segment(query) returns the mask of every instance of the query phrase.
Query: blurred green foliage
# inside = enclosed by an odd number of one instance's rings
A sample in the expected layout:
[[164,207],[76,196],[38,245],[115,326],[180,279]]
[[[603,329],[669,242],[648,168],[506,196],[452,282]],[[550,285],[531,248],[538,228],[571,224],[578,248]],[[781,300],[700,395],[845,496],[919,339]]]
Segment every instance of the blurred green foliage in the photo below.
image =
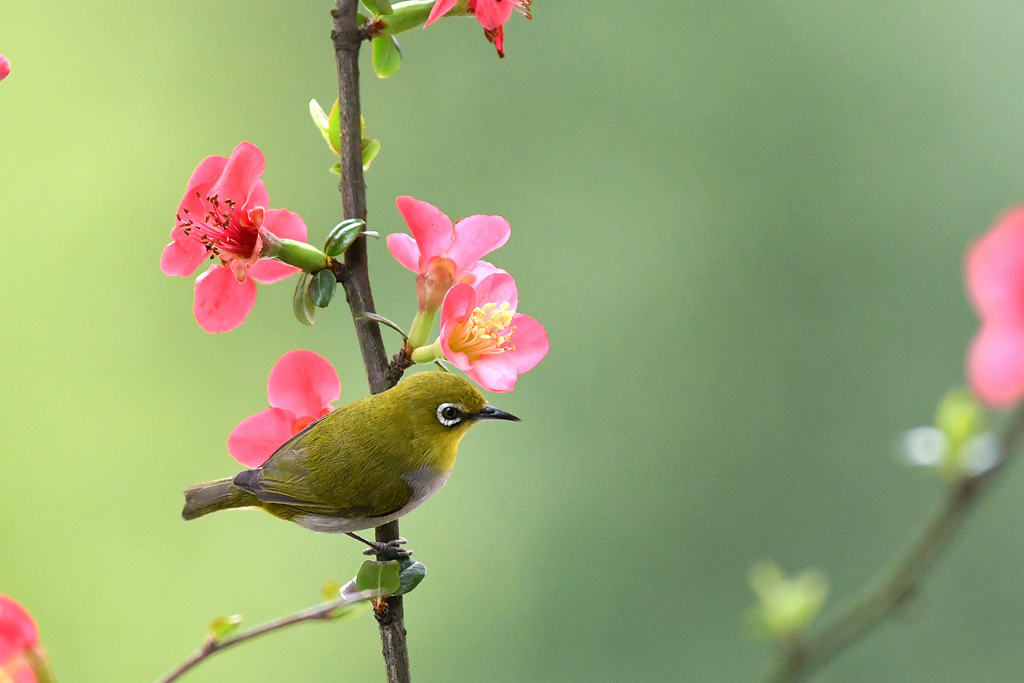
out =
[[[447,490],[402,522],[402,531],[432,575],[406,602],[412,664],[419,681],[743,681],[762,673],[772,645],[746,639],[741,618],[754,601],[744,577],[752,561],[771,556],[785,567],[819,566],[832,580],[824,618],[897,553],[942,497],[939,483],[900,468],[893,455],[900,430],[928,422],[945,390],[962,382],[962,355],[976,323],[962,295],[962,250],[1004,207],[1024,199],[1024,71],[1018,68],[1024,8],[1011,3],[864,2],[536,2],[531,23],[516,15],[506,27],[506,59],[498,60],[473,19],[452,19],[402,35],[403,69],[385,82],[376,78],[364,49],[363,114],[383,150],[368,173],[370,230],[405,230],[393,200],[408,193],[452,215],[501,214],[513,225],[512,239],[492,259],[517,277],[521,310],[545,323],[553,345],[546,361],[493,403],[525,419],[522,425],[486,425],[468,435]],[[280,354],[306,347],[331,359],[341,373],[344,404],[367,393],[350,317],[338,301],[308,329],[288,311],[295,281],[264,287],[246,324],[230,334],[208,336],[192,319],[192,281],[162,276],[157,265],[186,182],[199,161],[248,139],[265,152],[271,205],[300,212],[316,245],[342,217],[329,152],[309,119],[308,102],[337,98],[328,2],[0,2],[0,48],[14,68],[0,87],[0,591],[14,595],[36,615],[60,680],[87,683],[153,680],[200,644],[212,617],[240,612],[249,624],[317,602],[324,579],[350,579],[363,557],[352,539],[314,534],[252,510],[184,524],[179,517],[184,486],[237,471],[224,445],[235,423],[265,407],[265,379]],[[885,626],[821,673],[820,681],[1003,681],[1019,679],[1024,649],[1024,475],[1016,465],[969,523],[903,623]],[[383,681],[377,627],[368,619],[299,627],[224,654],[189,675],[193,682]],[[369,244],[378,311],[401,325],[415,314],[414,277],[391,259],[382,240]]]

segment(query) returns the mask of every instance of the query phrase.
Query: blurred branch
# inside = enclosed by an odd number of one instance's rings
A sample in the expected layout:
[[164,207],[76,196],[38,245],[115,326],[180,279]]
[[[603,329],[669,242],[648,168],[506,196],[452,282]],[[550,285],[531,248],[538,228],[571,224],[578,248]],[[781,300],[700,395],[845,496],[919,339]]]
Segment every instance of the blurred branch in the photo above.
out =
[[994,467],[981,475],[963,480],[952,486],[944,506],[918,539],[907,556],[880,585],[814,636],[789,642],[778,665],[766,680],[770,683],[792,683],[806,678],[860,638],[898,612],[902,605],[917,592],[925,576],[959,530],[967,516],[1014,455],[1024,432],[1024,405],[1015,414],[1000,438],[1000,459]]
[[[331,36],[334,45],[338,72],[341,131],[341,180],[339,185],[345,219],[358,218],[365,221],[367,216],[363,167],[359,73],[359,51],[365,36],[360,30],[357,21],[358,0],[338,0],[331,13],[334,20]],[[351,311],[371,393],[379,393],[393,387],[401,377],[403,369],[390,369],[378,322],[366,315],[376,313],[368,273],[366,237],[361,234],[345,252],[346,276],[342,282]],[[411,682],[402,596],[388,597],[383,608],[375,612],[379,624],[388,683],[407,683]],[[375,538],[379,543],[399,539],[399,528],[396,520],[375,530]]]
[[202,647],[185,660],[181,664],[157,681],[157,683],[172,683],[203,661],[217,653],[262,635],[296,624],[311,621],[329,621],[337,617],[332,613],[341,608],[375,597],[375,592],[351,592],[355,582],[349,582],[349,594],[336,600],[302,610],[293,614],[277,618],[232,636],[220,639],[209,637]]

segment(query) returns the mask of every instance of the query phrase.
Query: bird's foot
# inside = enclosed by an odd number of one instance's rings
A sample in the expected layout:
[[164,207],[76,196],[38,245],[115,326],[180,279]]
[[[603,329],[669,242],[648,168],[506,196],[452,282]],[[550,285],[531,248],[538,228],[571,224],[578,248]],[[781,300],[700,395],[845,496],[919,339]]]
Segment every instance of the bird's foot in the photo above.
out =
[[407,543],[406,539],[401,538],[386,542],[371,542],[369,547],[364,551],[364,555],[377,555],[385,561],[394,560],[398,560],[410,557],[413,554],[411,549],[403,548],[401,546]]
[[394,560],[398,560],[410,557],[413,551],[400,547],[407,543],[406,539],[402,538],[386,542],[370,541],[354,533],[348,532],[347,535],[369,546],[364,552],[365,555],[376,555],[381,557],[384,561]]

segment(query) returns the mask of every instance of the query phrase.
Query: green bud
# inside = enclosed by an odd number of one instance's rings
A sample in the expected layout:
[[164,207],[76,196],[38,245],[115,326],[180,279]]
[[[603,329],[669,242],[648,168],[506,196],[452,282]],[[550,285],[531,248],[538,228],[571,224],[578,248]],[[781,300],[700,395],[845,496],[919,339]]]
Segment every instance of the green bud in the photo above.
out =
[[228,617],[219,617],[211,622],[208,629],[209,638],[215,641],[221,640],[236,630],[241,625],[242,621],[241,615],[233,615]]
[[326,255],[318,249],[307,243],[278,237],[266,231],[262,231],[261,235],[263,243],[260,253],[261,258],[271,258],[309,272],[315,272],[329,266],[331,262]]
[[315,322],[315,316],[316,308],[309,296],[308,291],[308,286],[310,275],[308,272],[303,272],[299,277],[293,297],[293,312],[297,320],[301,323],[308,326],[313,326]]
[[363,5],[371,12],[375,15],[391,15],[393,10],[389,0],[362,0]]
[[948,440],[951,448],[956,449],[960,448],[968,438],[986,431],[987,425],[986,416],[971,394],[964,390],[953,390],[946,393],[937,409],[935,419],[935,426],[943,432]]
[[397,561],[378,562],[368,559],[360,568],[356,578],[357,588],[361,591],[378,591],[383,595],[392,595],[397,594],[401,587],[400,566]]
[[375,71],[380,78],[386,78],[397,72],[401,68],[402,57],[397,39],[392,35],[381,35],[373,38],[373,49],[372,60]]
[[308,286],[308,294],[310,299],[314,305],[320,308],[326,308],[333,297],[336,290],[337,282],[335,275],[330,269],[326,268],[311,274]]
[[324,250],[330,257],[336,257],[344,253],[360,234],[363,228],[366,224],[362,219],[352,218],[341,222],[331,230],[325,242]]
[[341,597],[341,591],[344,585],[339,582],[334,580],[327,580],[321,588],[321,594],[326,602],[337,600]]
[[809,570],[791,579],[786,579],[778,566],[772,562],[760,562],[753,566],[748,575],[748,582],[759,598],[759,605],[751,609],[747,616],[747,626],[754,634],[779,639],[787,638],[804,631],[820,611],[828,594],[828,581],[820,572]]
[[[411,0],[404,2],[392,4],[392,14],[380,18],[380,22],[384,24],[381,34],[388,35],[393,35],[422,26],[426,21],[435,3],[434,0]],[[444,16],[463,15],[468,14],[468,0],[460,0],[453,9]]]

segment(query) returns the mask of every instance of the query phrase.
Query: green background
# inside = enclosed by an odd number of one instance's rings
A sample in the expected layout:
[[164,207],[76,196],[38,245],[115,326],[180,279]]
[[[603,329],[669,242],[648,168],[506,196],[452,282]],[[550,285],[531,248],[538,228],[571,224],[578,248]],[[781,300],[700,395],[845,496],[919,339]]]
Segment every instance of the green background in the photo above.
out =
[[[902,430],[929,422],[941,395],[962,381],[962,354],[976,326],[960,282],[963,249],[1006,207],[1024,199],[1024,81],[1020,49],[1024,12],[1018,3],[930,1],[538,2],[532,23],[513,16],[500,62],[473,19],[453,19],[402,35],[405,66],[387,82],[375,78],[363,51],[366,133],[384,145],[368,176],[370,227],[385,233],[405,230],[393,200],[408,193],[452,215],[501,214],[513,225],[512,239],[492,259],[517,277],[521,309],[548,327],[552,352],[508,394],[489,397],[525,423],[484,425],[467,436],[447,490],[401,523],[430,576],[406,602],[412,663],[416,681],[756,681],[774,649],[743,634],[743,614],[755,602],[744,575],[752,562],[772,557],[789,571],[818,566],[832,578],[826,616],[892,561],[943,499],[938,479],[900,466],[893,447]],[[349,317],[340,299],[311,330],[290,316],[291,282],[263,287],[248,321],[227,335],[206,335],[191,317],[192,280],[165,277],[157,265],[186,182],[199,160],[248,140],[264,150],[271,204],[301,213],[316,244],[341,217],[332,158],[306,111],[310,97],[328,106],[337,95],[327,2],[69,2],[0,0],[0,49],[14,64],[0,96],[0,585],[33,611],[61,681],[108,683],[152,681],[198,646],[212,617],[241,612],[249,624],[317,602],[324,579],[350,579],[363,559],[354,540],[312,533],[255,512],[226,513],[186,524],[179,517],[184,486],[237,471],[224,445],[236,422],[266,407],[265,378],[282,352],[305,347],[331,358],[342,376],[342,404],[368,393]],[[1018,463],[990,494],[902,618],[880,629],[819,674],[820,681],[1017,681],[1024,666],[1024,477]],[[376,625],[364,619],[298,627],[215,658],[186,681],[383,681]],[[369,245],[379,312],[407,325],[414,311],[413,276],[390,257],[382,241]]]

